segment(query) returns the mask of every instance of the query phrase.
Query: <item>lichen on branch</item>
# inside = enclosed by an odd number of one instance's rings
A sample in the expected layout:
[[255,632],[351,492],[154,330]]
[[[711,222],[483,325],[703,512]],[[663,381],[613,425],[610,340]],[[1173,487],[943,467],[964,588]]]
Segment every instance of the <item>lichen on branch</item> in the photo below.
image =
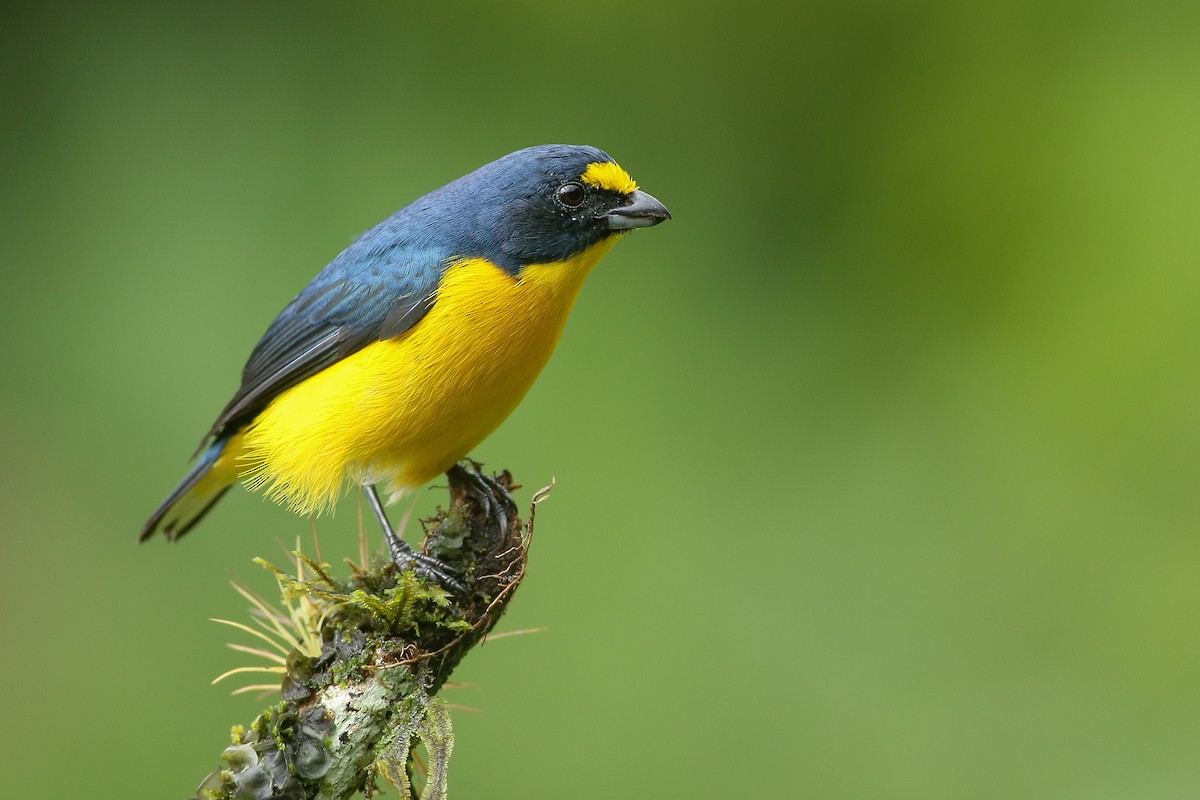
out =
[[[525,574],[536,504],[547,495],[549,487],[535,494],[527,523],[520,520],[506,490],[513,486],[507,471],[493,479],[501,490],[486,500],[479,495],[480,473],[461,469],[450,473],[451,506],[425,522],[425,550],[461,576],[462,589],[447,589],[410,571],[400,572],[391,561],[350,566],[349,578],[335,578],[330,566],[298,553],[295,576],[259,560],[280,582],[281,609],[238,587],[254,603],[255,627],[228,622],[272,646],[272,650],[236,645],[235,649],[270,659],[272,666],[239,668],[224,675],[254,671],[280,675],[280,700],[246,728],[234,727],[233,742],[220,756],[224,763],[205,778],[196,793],[197,800],[342,800],[361,793],[370,798],[382,777],[406,799],[445,800],[448,762],[454,742],[448,709],[437,695],[456,665],[496,624]],[[419,759],[417,745],[423,744],[427,759]]]

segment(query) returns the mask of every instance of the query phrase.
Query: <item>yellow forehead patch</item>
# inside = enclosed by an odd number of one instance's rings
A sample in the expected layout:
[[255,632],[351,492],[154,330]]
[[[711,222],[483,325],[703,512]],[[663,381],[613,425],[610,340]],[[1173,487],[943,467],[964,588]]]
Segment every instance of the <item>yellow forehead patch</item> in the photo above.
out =
[[638,189],[638,185],[626,171],[614,162],[594,162],[589,164],[581,178],[583,182],[598,188],[628,194]]

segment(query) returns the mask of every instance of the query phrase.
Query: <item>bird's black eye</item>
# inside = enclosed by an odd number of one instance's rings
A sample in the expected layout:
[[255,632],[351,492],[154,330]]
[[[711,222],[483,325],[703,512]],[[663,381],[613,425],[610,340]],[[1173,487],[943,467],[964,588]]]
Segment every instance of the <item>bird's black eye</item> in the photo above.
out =
[[556,196],[563,204],[569,207],[577,207],[581,205],[585,198],[585,191],[582,186],[577,183],[571,182],[563,185],[557,190]]

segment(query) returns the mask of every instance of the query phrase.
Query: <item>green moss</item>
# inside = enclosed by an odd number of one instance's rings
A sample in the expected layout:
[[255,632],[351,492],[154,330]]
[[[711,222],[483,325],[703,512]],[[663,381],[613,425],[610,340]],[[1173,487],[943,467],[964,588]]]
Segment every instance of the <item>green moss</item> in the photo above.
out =
[[513,508],[506,509],[507,528],[496,523],[501,517],[484,514],[463,488],[452,481],[453,506],[426,522],[427,549],[461,577],[466,590],[453,592],[388,562],[353,568],[348,579],[336,577],[329,566],[297,552],[294,576],[264,561],[256,560],[276,576],[280,590],[280,608],[242,589],[285,647],[295,647],[285,658],[280,701],[264,710],[248,728],[231,731],[232,745],[221,755],[225,765],[206,776],[195,796],[204,800],[289,800],[296,797],[344,800],[356,792],[371,792],[377,773],[395,783],[404,798],[412,778],[408,774],[412,748],[424,745],[431,771],[422,799],[444,798],[446,768],[453,741],[447,709],[434,696],[457,663],[494,626],[523,575],[530,527],[522,526]]

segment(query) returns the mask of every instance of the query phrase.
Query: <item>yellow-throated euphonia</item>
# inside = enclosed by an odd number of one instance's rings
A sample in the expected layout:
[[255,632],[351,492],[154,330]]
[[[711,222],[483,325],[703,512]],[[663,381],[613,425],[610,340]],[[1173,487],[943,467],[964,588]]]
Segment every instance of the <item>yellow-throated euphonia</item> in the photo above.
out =
[[363,486],[398,559],[414,554],[392,533],[375,488],[380,483],[396,498],[454,467],[514,410],[550,357],[584,278],[623,233],[671,218],[666,206],[644,191],[606,152],[587,146],[545,145],[516,151],[418,199],[365,233],[321,271],[270,325],[243,369],[241,385],[204,438],[196,464],[144,525],[142,541],[159,531],[173,541],[195,525],[238,480],[307,516],[331,507],[349,481]]

